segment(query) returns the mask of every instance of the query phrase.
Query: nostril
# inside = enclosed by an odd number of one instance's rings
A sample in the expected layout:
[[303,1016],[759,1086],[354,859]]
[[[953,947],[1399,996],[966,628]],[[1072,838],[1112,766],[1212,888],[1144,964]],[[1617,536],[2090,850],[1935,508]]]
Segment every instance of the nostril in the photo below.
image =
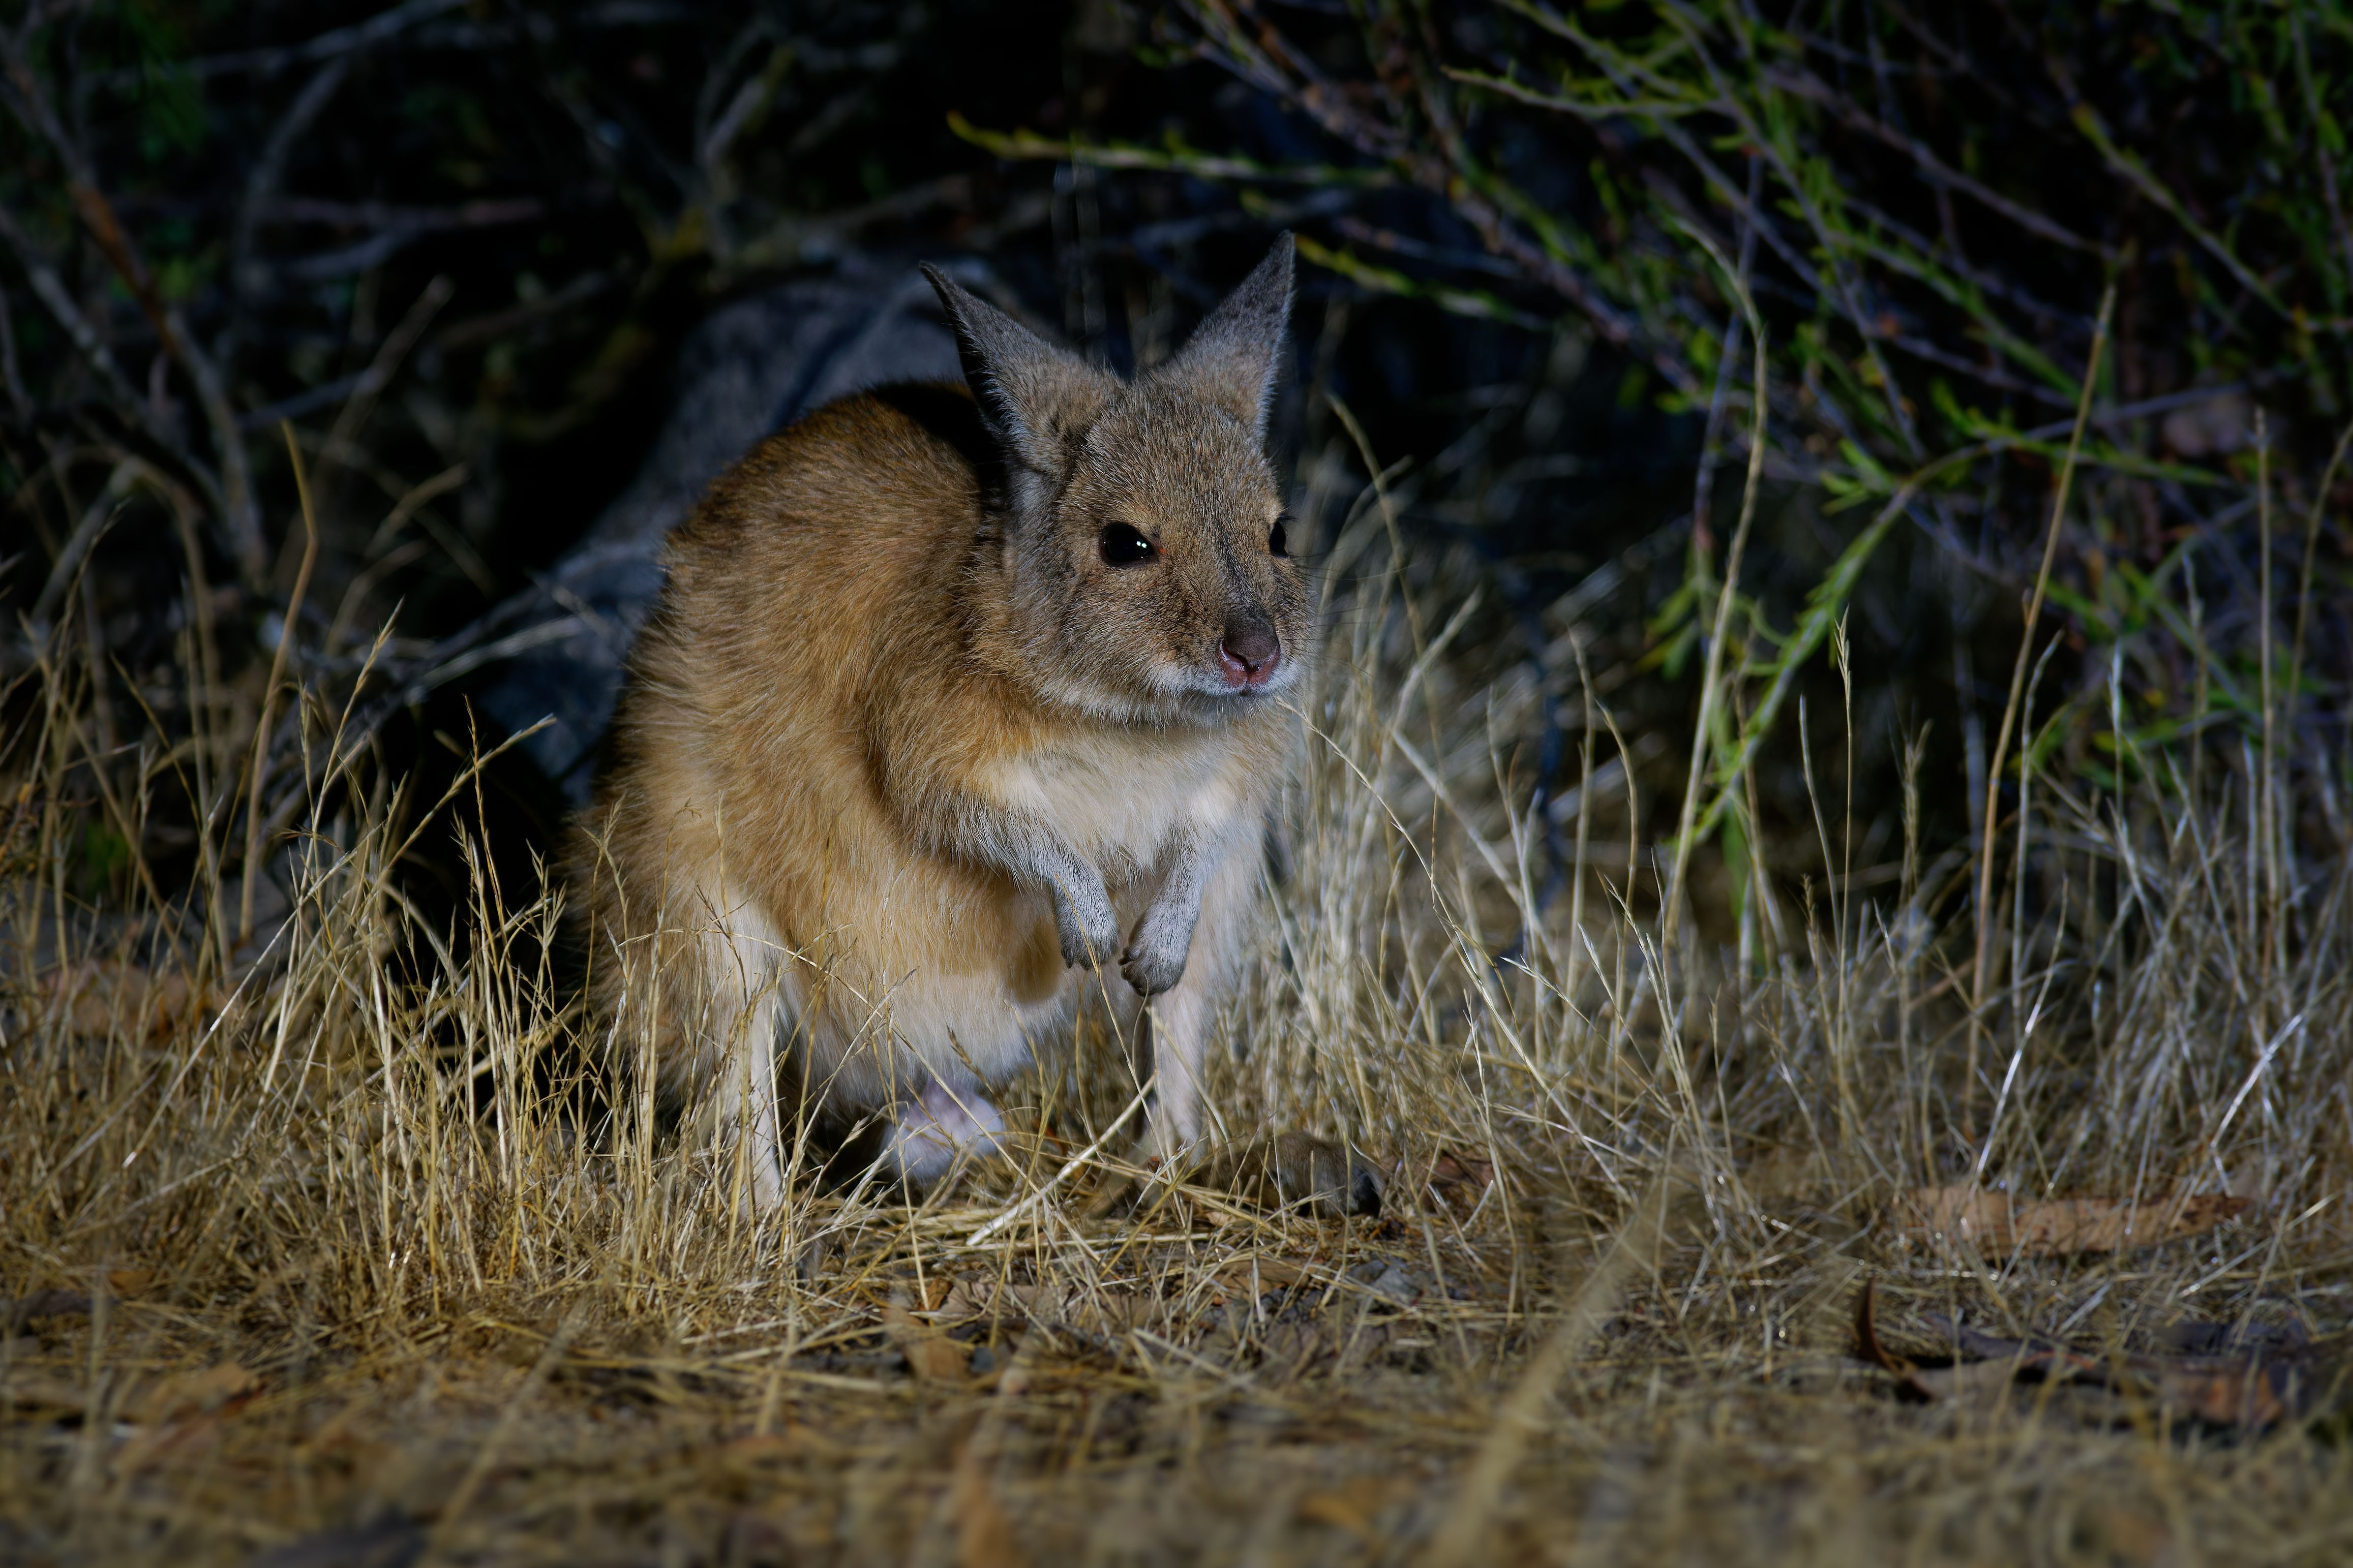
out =
[[1220,652],[1247,675],[1257,676],[1271,668],[1279,657],[1280,644],[1272,627],[1264,620],[1254,617],[1242,617],[1229,622],[1221,638]]

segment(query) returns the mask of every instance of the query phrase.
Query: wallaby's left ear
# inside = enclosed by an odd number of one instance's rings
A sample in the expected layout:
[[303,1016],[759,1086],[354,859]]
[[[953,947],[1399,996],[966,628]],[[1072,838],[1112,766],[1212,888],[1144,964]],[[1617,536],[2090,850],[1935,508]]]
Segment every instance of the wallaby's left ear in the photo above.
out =
[[1261,438],[1266,431],[1293,296],[1294,244],[1291,234],[1284,231],[1252,273],[1204,321],[1182,350],[1160,373],[1245,419]]

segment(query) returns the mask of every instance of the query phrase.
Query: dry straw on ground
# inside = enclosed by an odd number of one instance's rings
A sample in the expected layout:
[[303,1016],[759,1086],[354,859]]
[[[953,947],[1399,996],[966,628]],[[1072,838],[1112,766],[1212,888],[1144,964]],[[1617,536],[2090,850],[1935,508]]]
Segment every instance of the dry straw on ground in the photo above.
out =
[[[1828,885],[1753,907],[1745,962],[1660,914],[1666,831],[1599,789],[1578,793],[1568,891],[1545,901],[1514,755],[1530,693],[1461,642],[1470,606],[1442,565],[1408,597],[1386,497],[1367,489],[1327,557],[1335,634],[1301,719],[1301,768],[1255,981],[1236,1012],[1215,1102],[1230,1134],[1286,1123],[1352,1139],[1398,1173],[1377,1221],[1281,1212],[1129,1164],[1110,1124],[1136,1092],[1113,1041],[1019,1089],[1028,1158],[909,1204],[889,1190],[797,1191],[780,1215],[751,1210],[744,1147],[666,1137],[638,1084],[598,1077],[554,958],[561,894],[501,883],[470,837],[471,901],[451,930],[423,923],[396,874],[407,846],[470,830],[467,795],[417,801],[374,770],[342,710],[307,692],[298,809],[284,824],[293,904],[239,945],[241,887],[206,877],[164,913],[90,908],[69,882],[73,835],[185,788],[217,841],[244,834],[235,730],[216,704],[180,748],[97,758],[71,666],[52,662],[12,750],[0,1133],[0,1559],[31,1563],[1015,1563],[2337,1562],[2353,1537],[2353,1492],[2334,1421],[2348,1150],[2346,867],[2299,857],[2276,758],[2142,755],[2116,796],[2030,774],[2025,814],[2040,884],[1973,1018],[1963,865],[1904,863],[1876,902],[1861,896],[1833,784],[1820,779]],[[1613,750],[1614,717],[1588,694],[1583,765]]]

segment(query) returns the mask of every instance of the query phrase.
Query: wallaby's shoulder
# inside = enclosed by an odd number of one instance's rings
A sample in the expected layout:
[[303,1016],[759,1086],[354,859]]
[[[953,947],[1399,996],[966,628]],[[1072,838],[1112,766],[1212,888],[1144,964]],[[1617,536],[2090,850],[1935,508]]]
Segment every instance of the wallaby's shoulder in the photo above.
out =
[[674,560],[729,550],[763,536],[802,548],[825,539],[909,533],[923,535],[951,521],[970,521],[980,511],[995,481],[994,458],[970,390],[955,384],[900,384],[855,394],[822,406],[758,445],[712,486],[703,503],[671,540]]

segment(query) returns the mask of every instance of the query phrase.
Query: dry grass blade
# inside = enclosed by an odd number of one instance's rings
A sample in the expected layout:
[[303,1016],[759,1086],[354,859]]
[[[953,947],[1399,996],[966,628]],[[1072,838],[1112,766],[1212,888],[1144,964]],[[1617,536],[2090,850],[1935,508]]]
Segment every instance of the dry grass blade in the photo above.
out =
[[2109,1198],[2025,1199],[1966,1185],[1911,1191],[1897,1206],[1905,1236],[1918,1242],[1947,1241],[1989,1258],[2049,1257],[2119,1251],[2196,1236],[2247,1213],[2254,1206],[2252,1199],[2211,1194],[2133,1200]]
[[1679,1176],[1671,1171],[1657,1178],[1637,1205],[1539,1350],[1531,1358],[1496,1413],[1493,1428],[1461,1475],[1446,1512],[1421,1559],[1428,1568],[1453,1568],[1487,1560],[1483,1542],[1498,1500],[1531,1441],[1546,1429],[1545,1414],[1563,1376],[1584,1354],[1640,1270],[1653,1268]]
[[[1704,247],[1723,273],[1748,325],[1753,342],[1752,415],[1747,459],[1739,516],[1725,557],[1723,581],[1716,596],[1701,685],[1701,697],[1664,904],[1667,912],[1661,937],[1662,957],[1671,952],[1681,925],[1680,910],[1704,789],[1711,746],[1716,731],[1718,709],[1726,699],[1720,687],[1736,596],[1754,520],[1767,449],[1766,425],[1770,400],[1769,357],[1766,329],[1744,277],[1704,234],[1686,226],[1686,233]],[[1739,787],[1738,770],[1721,783],[1726,795]]]
[[1975,902],[1976,940],[1969,995],[1972,1008],[1970,1054],[1963,1087],[1963,1122],[1973,1131],[1979,1047],[1990,999],[1988,994],[1996,926],[1993,878],[1999,840],[2000,782],[2010,752],[2034,650],[2035,635],[2046,597],[2116,299],[2116,288],[2112,281],[2104,292],[2080,388],[2066,454],[2054,486],[2048,527],[2008,692],[1989,768]]
[[306,543],[276,643],[256,725],[253,753],[248,774],[248,810],[241,868],[241,888],[237,938],[240,945],[252,938],[256,892],[261,874],[261,814],[267,790],[274,705],[282,684],[290,654],[300,633],[301,610],[318,559],[320,534],[310,484],[290,421],[280,423],[297,485]]

